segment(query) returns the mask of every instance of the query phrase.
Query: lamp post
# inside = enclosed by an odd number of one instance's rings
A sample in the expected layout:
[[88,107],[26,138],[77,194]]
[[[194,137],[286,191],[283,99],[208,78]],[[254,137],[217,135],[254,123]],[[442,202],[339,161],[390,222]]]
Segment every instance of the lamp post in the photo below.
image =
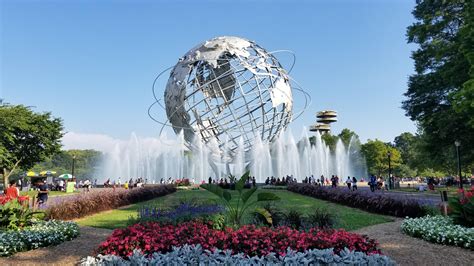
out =
[[459,149],[461,144],[460,141],[456,140],[454,144],[455,144],[456,148],[457,160],[457,165],[459,178],[460,184],[459,186],[461,190],[463,187],[463,182],[461,170],[460,160],[460,156]]
[[72,162],[72,177],[74,180],[74,175],[75,165],[75,161],[76,157],[74,154],[72,158],[73,159]]
[[387,152],[388,160],[388,174],[389,188],[392,189],[393,189],[393,184],[391,176],[391,151],[389,151]]

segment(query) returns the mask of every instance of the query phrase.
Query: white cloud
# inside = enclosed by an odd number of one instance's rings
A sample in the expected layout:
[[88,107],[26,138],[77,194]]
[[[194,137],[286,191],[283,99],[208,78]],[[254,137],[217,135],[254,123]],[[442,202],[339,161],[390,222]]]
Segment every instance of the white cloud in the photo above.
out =
[[101,134],[86,134],[82,133],[68,132],[62,137],[63,148],[67,150],[72,149],[91,149],[98,150],[104,152],[108,152],[112,151],[115,146],[124,141],[122,140],[116,139],[107,135]]

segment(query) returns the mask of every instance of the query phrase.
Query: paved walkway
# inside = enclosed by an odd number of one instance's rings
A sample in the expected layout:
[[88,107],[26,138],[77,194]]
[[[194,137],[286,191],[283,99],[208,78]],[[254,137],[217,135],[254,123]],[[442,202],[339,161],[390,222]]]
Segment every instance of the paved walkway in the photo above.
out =
[[432,243],[416,238],[408,236],[402,233],[400,227],[402,220],[398,218],[395,222],[380,224],[363,228],[353,232],[367,235],[377,240],[382,251],[386,255],[390,257],[400,265],[441,265],[445,266],[452,265],[474,265],[474,252],[469,250],[457,247],[440,245]]
[[76,265],[78,261],[82,258],[92,254],[102,241],[103,242],[112,232],[112,230],[87,227],[81,227],[80,229],[81,235],[77,238],[71,241],[64,242],[56,246],[48,247],[17,253],[10,257],[6,258],[0,258],[0,265]]

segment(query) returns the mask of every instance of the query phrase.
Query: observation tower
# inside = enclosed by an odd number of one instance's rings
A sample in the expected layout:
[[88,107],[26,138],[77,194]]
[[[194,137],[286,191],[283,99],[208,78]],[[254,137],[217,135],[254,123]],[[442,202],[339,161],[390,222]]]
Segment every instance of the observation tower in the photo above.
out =
[[337,112],[332,110],[324,110],[326,111],[321,111],[316,114],[317,119],[317,123],[314,125],[310,126],[310,131],[314,132],[318,131],[322,134],[329,133],[331,128],[330,124],[336,122],[337,122]]

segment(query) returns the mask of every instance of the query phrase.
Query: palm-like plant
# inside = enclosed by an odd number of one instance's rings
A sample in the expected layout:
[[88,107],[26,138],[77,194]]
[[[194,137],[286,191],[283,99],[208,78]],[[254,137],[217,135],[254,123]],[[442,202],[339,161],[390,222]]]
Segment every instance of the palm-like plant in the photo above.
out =
[[[201,185],[201,187],[218,196],[224,204],[227,210],[227,216],[229,221],[233,226],[237,226],[241,225],[242,218],[250,206],[251,207],[259,202],[272,201],[281,199],[273,193],[269,192],[261,192],[257,194],[257,199],[253,201],[249,201],[252,196],[258,189],[257,187],[251,188],[247,190],[244,190],[245,181],[249,178],[249,171],[248,171],[242,175],[242,177],[235,183],[235,189],[238,193],[236,205],[231,203],[232,197],[231,193],[227,190],[223,189],[217,185],[213,184],[205,184]],[[268,223],[272,223],[271,213],[262,208],[257,208],[256,211],[260,213],[264,216]]]

